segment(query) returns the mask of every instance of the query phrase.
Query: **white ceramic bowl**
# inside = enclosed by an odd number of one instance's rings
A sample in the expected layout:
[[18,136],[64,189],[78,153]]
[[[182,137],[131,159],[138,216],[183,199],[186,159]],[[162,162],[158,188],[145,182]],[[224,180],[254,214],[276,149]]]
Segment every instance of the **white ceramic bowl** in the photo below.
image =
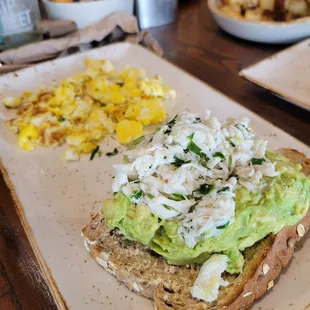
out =
[[294,43],[295,42],[301,40],[310,36],[310,17],[306,17],[291,21],[285,22],[253,22],[244,20],[241,18],[235,18],[228,16],[219,10],[218,5],[218,0],[208,0],[208,6],[216,22],[222,29],[230,34],[243,39],[256,42],[272,44]]
[[68,3],[54,2],[47,0],[43,0],[44,6],[49,19],[56,20],[62,20],[60,19],[70,20],[74,21],[77,25],[79,29],[83,29],[89,25],[94,23],[117,11],[127,12],[133,15],[134,5],[134,0],[101,0],[86,2],[74,2]]

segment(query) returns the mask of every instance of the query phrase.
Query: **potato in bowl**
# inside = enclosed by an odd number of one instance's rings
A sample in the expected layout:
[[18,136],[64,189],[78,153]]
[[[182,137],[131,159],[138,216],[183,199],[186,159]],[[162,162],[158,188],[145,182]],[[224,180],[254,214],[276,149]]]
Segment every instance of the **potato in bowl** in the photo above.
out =
[[[245,40],[262,43],[273,44],[288,44],[296,42],[306,38],[310,36],[310,7],[309,0],[282,0],[282,10],[276,9],[280,0],[208,0],[208,6],[215,21],[223,30],[232,35]],[[297,1],[307,1],[308,15],[304,16],[303,5],[297,6]],[[289,8],[286,3],[291,3],[293,8]]]
[[250,21],[289,21],[304,17],[310,15],[310,0],[221,0],[222,5],[220,6],[220,10],[225,14],[232,16],[238,16]]

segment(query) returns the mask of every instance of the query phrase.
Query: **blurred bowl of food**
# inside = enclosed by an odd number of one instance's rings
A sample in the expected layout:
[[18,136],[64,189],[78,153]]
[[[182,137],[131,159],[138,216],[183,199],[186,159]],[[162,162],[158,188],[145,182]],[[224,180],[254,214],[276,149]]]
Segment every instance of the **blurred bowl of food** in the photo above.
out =
[[286,44],[296,42],[310,36],[310,0],[208,0],[208,6],[217,24],[225,31],[230,34],[243,39],[256,42],[272,44]]
[[134,7],[134,0],[97,0],[89,1],[73,2],[69,2],[69,0],[60,0],[56,1],[46,0],[42,0],[47,14],[49,19],[56,20],[70,20],[74,21],[79,29],[82,29],[98,21],[115,12],[121,11],[122,12],[127,12],[133,15]]

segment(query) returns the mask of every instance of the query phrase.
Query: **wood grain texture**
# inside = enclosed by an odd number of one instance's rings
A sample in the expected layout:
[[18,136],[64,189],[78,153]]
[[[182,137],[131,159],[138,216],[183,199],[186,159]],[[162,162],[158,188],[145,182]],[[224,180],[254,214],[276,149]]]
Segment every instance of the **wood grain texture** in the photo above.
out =
[[41,310],[48,309],[55,310],[57,309],[49,289],[41,272],[18,215],[8,189],[6,186],[2,176],[0,174],[0,309],[7,310],[14,309]]
[[[243,68],[268,56],[284,48],[284,46],[269,46],[261,44],[256,44],[236,39],[222,32],[214,22],[207,8],[206,0],[180,0],[179,18],[175,24],[151,29],[150,31],[159,41],[165,52],[165,56],[168,60],[217,89],[310,146],[310,114],[303,110],[275,97],[264,90],[239,77],[238,72]],[[57,309],[50,292],[42,275],[24,231],[7,188],[0,175],[0,309],[11,310],[19,309],[32,310]]]

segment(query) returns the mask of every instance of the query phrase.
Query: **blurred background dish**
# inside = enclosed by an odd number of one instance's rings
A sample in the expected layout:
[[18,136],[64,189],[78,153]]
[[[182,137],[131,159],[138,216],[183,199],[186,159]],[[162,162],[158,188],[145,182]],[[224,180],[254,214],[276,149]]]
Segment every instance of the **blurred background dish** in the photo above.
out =
[[310,96],[309,77],[310,59],[309,55],[310,49],[310,38],[269,57],[242,70],[239,75],[248,80],[264,88],[279,97],[285,100],[309,111],[310,111]]
[[100,20],[113,13],[118,11],[127,12],[133,15],[134,7],[134,0],[99,0],[95,1],[75,2],[56,2],[48,0],[42,0],[45,9],[49,19],[56,20],[70,20],[74,21],[77,25],[80,30]]
[[219,9],[224,13],[230,16],[240,17],[246,20],[251,21],[257,22],[262,21],[274,21],[279,22],[295,20],[303,17],[310,16],[310,4],[309,0],[219,0]]
[[[258,7],[255,9],[246,10],[242,5],[240,6],[241,0],[234,6],[230,7],[223,10],[223,4],[222,0],[208,0],[208,6],[216,22],[222,29],[230,34],[243,39],[256,42],[274,44],[294,43],[310,36],[310,16],[301,17],[296,19],[296,15],[289,13],[281,12],[283,13],[282,17],[285,21],[266,20],[267,16],[263,16],[262,9]],[[250,0],[252,4],[259,5],[257,0]],[[244,11],[242,16],[238,10],[239,6]],[[272,19],[273,14],[271,10],[267,10],[271,13],[269,19]],[[264,5],[268,5],[264,1],[260,0]],[[305,8],[301,5],[300,9],[301,11]],[[286,20],[286,19],[294,18],[291,20]],[[267,0],[273,3],[272,0]]]

